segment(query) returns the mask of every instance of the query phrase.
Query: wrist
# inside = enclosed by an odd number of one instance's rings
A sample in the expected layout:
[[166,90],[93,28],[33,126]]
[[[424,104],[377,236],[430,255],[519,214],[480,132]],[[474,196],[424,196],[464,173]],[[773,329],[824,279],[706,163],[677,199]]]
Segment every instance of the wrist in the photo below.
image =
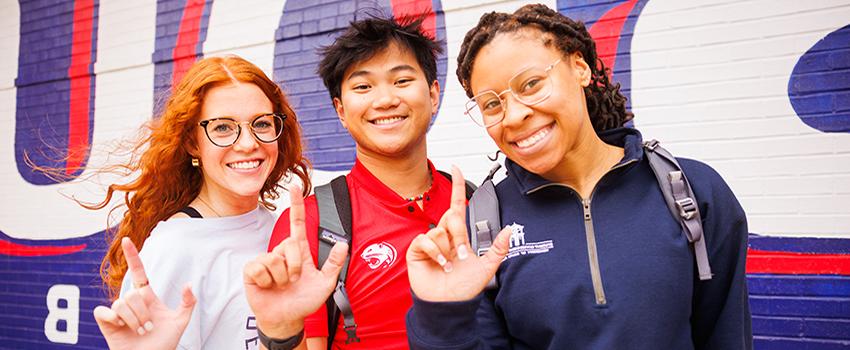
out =
[[264,322],[258,319],[256,324],[258,329],[262,330],[262,333],[271,338],[282,339],[289,338],[297,335],[304,330],[304,324],[303,320],[278,322],[274,323],[268,322]]
[[304,331],[303,329],[291,337],[283,338],[276,338],[265,335],[262,329],[258,328],[258,336],[260,344],[267,350],[292,350],[299,346],[304,339]]

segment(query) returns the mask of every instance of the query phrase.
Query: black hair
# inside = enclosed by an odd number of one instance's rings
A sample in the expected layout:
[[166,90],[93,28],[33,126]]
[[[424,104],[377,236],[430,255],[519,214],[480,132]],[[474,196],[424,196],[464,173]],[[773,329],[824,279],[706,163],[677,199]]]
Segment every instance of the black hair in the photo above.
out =
[[578,52],[589,65],[591,72],[591,82],[585,89],[587,107],[594,130],[598,132],[619,127],[633,118],[633,114],[625,109],[626,98],[619,90],[621,84],[610,82],[607,74],[609,70],[597,56],[595,43],[582,22],[573,20],[543,5],[538,4],[523,6],[512,14],[492,12],[482,16],[478,24],[465,35],[458,58],[457,76],[468,96],[473,96],[470,85],[471,72],[475,59],[481,48],[490,42],[498,33],[513,33],[525,28],[536,29],[544,33],[544,46],[553,45],[565,55]]
[[348,27],[331,45],[319,48],[319,52],[322,58],[318,68],[318,73],[321,77],[332,99],[340,97],[342,84],[346,70],[355,64],[368,60],[388,47],[391,43],[395,43],[403,49],[409,50],[415,57],[427,80],[429,85],[437,79],[437,71],[436,56],[442,52],[441,42],[427,35],[422,28],[422,23],[426,18],[426,14],[406,16],[397,19],[375,15],[369,15],[364,19],[352,21]]

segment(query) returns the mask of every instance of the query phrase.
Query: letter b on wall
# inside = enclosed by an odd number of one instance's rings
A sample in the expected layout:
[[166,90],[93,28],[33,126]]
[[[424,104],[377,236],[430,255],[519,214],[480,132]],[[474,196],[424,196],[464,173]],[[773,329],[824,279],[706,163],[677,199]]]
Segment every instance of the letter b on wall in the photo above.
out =
[[74,285],[60,285],[53,285],[47,292],[46,300],[48,312],[44,325],[44,331],[48,340],[55,343],[76,344],[78,340],[79,328],[79,307],[80,291],[78,287]]

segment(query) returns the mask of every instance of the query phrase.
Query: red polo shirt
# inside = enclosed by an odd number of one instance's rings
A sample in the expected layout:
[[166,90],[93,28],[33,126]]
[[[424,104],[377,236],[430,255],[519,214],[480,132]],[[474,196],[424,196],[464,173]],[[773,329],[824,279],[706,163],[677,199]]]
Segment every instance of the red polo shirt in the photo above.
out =
[[[450,206],[451,182],[436,171],[429,160],[428,164],[433,181],[431,188],[424,194],[423,209],[401,197],[381,182],[358,161],[346,177],[352,208],[352,251],[346,284],[346,288],[358,328],[356,333],[362,342],[345,345],[346,336],[341,316],[338,323],[334,344],[335,349],[408,349],[405,327],[405,315],[412,303],[405,259],[407,249],[415,236],[425,232],[438,223],[442,215]],[[315,196],[311,195],[305,200],[307,237],[315,263],[317,257],[318,235],[318,210]],[[305,337],[327,337],[327,311],[324,305],[305,320]],[[290,227],[288,208],[276,223],[268,249],[273,248],[289,235]]]

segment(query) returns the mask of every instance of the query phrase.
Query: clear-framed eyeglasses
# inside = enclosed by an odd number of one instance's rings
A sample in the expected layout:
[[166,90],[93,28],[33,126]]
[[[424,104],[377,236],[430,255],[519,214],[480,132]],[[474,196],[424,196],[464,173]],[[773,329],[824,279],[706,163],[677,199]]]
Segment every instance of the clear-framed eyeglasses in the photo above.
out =
[[498,124],[504,119],[505,109],[505,99],[501,96],[510,92],[518,102],[528,106],[537,104],[545,100],[552,94],[552,83],[550,77],[550,71],[562,60],[560,58],[545,68],[534,66],[524,69],[513,76],[508,82],[508,88],[500,93],[490,90],[480,93],[466,102],[465,113],[477,124],[486,128]]
[[248,128],[256,139],[263,143],[270,143],[276,141],[282,133],[283,123],[286,118],[286,114],[276,113],[269,113],[259,115],[249,122],[238,122],[234,119],[229,117],[214,118],[201,121],[199,125],[204,128],[206,136],[215,145],[221,147],[228,147],[236,143],[241,134],[242,128],[241,124],[248,124]]

